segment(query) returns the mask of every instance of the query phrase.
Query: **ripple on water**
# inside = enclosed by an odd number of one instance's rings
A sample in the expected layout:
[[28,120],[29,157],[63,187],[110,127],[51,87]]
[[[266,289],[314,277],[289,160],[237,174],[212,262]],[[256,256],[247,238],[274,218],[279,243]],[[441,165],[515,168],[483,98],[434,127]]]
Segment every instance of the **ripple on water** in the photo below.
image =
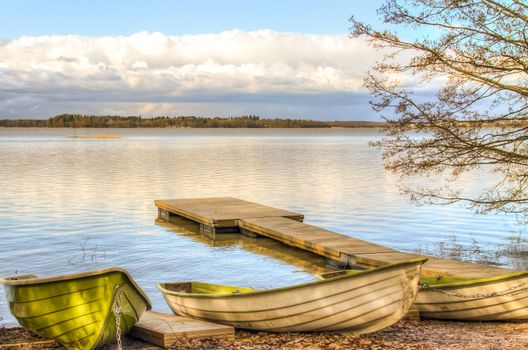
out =
[[[154,284],[161,281],[194,280],[268,288],[304,282],[314,279],[311,274],[299,270],[315,271],[323,265],[320,258],[263,240],[258,244],[235,235],[213,243],[196,234],[191,227],[177,227],[157,222],[153,199],[176,197],[232,196],[305,213],[308,223],[399,249],[472,260],[483,260],[523,268],[526,245],[522,231],[513,218],[505,216],[475,216],[469,211],[456,207],[416,207],[399,194],[395,178],[384,171],[378,150],[368,147],[368,142],[379,137],[375,130],[354,129],[308,130],[124,130],[0,129],[0,274],[29,273],[45,276],[118,266],[128,269],[153,300],[156,309],[168,311]],[[65,139],[66,135],[104,134],[121,135],[119,140],[89,139]],[[11,322],[4,299],[0,297],[0,317]],[[476,187],[478,183],[466,178],[466,188]]]

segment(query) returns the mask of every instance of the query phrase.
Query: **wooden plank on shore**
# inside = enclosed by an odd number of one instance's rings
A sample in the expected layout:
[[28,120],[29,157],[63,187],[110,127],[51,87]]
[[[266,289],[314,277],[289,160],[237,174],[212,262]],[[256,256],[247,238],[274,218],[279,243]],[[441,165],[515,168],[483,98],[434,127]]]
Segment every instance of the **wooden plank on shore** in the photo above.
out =
[[234,339],[234,328],[229,326],[216,324],[199,320],[191,319],[175,315],[170,315],[153,311],[148,311],[143,314],[140,320],[129,333],[130,336],[134,337],[158,346],[166,348],[171,347],[180,337],[193,338],[221,338]]

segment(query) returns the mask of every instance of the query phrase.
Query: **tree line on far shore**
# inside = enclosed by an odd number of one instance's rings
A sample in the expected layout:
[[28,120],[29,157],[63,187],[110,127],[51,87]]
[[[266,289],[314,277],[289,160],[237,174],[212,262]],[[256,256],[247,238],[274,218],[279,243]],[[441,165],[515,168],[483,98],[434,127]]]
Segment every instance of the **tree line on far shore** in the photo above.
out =
[[305,119],[271,119],[261,118],[257,116],[223,117],[207,118],[209,117],[180,116],[172,117],[164,116],[152,118],[143,118],[140,116],[130,116],[126,117],[118,116],[103,116],[72,114],[62,114],[45,120],[43,119],[6,119],[0,120],[0,127],[42,127],[65,128],[186,128],[318,128],[341,127],[378,127],[384,124],[380,122],[356,121],[320,121]]

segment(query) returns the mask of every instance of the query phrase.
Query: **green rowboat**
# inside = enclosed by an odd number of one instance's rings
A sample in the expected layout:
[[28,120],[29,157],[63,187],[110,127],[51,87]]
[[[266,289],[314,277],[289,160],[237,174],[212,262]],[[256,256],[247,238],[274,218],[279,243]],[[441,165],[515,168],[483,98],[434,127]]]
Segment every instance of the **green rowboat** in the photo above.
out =
[[126,270],[118,268],[110,268],[101,270],[40,279],[33,275],[16,276],[0,279],[0,283],[4,285],[6,296],[11,312],[21,325],[44,337],[54,339],[69,349],[90,350],[114,341],[123,334],[129,331],[139,320],[143,312],[151,308],[149,299],[135,282]]

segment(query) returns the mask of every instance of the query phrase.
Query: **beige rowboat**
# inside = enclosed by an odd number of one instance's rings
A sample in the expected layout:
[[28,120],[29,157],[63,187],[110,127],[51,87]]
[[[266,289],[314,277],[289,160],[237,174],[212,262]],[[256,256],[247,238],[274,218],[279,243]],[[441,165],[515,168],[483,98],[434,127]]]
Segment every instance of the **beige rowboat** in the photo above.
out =
[[388,265],[350,275],[346,275],[289,287],[266,290],[259,290],[218,285],[196,282],[163,283],[158,285],[171,309],[178,315],[229,325],[239,328],[278,332],[341,331],[352,331],[356,333],[370,333],[389,326],[399,321],[409,310],[417,294],[420,269],[426,258],[419,258],[405,262]]
[[427,318],[462,320],[481,321],[514,320],[528,320],[528,272],[520,272],[511,274],[481,279],[466,279],[442,277],[437,280],[422,277],[422,285],[415,302],[421,316]]
[[[474,279],[446,276],[420,276],[420,283],[421,287],[414,303],[422,318],[480,321],[528,320],[528,270],[509,274],[480,279]],[[317,277],[323,279],[350,274],[356,274],[359,270],[343,270],[322,274]]]

